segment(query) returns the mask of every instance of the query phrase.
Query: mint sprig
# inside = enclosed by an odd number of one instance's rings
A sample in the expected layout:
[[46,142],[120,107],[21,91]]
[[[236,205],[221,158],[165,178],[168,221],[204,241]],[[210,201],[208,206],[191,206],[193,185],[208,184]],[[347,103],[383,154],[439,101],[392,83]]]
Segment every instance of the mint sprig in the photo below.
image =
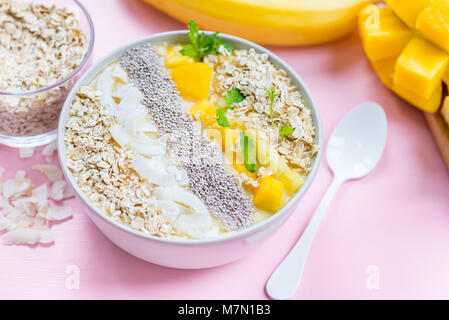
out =
[[289,126],[282,126],[279,131],[279,134],[281,141],[287,136],[292,134],[294,130],[294,128]]
[[182,55],[190,57],[197,61],[202,61],[204,57],[210,54],[214,54],[218,53],[220,46],[223,45],[225,49],[229,51],[233,51],[233,48],[227,44],[223,44],[222,39],[218,37],[218,32],[208,36],[204,33],[200,33],[198,24],[191,19],[188,25],[189,31],[188,36],[190,40],[191,44],[186,45],[179,51]]
[[270,113],[272,126],[274,126],[273,113],[273,106],[275,98],[279,96],[279,93],[276,93],[276,89],[275,86],[272,86],[271,89],[267,89],[265,86],[264,88],[266,91],[269,97],[270,101]]

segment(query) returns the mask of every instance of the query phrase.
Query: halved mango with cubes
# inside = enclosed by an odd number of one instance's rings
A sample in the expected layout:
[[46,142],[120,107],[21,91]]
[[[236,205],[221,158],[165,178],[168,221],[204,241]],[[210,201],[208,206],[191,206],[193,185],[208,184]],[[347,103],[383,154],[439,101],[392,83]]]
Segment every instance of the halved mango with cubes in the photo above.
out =
[[283,191],[284,187],[282,182],[270,176],[266,176],[262,178],[260,184],[255,193],[253,200],[254,205],[259,209],[264,210],[268,212],[273,213],[277,212],[281,207],[283,203]]
[[[360,32],[364,47],[373,67],[383,84],[392,90],[405,100],[424,111],[432,113],[437,112],[441,105],[443,91],[443,82],[449,82],[449,0],[386,0],[387,6],[381,8],[374,5],[369,5],[360,12],[359,21]],[[384,42],[378,41],[376,37],[385,38]],[[391,45],[395,36],[397,44]],[[408,32],[402,29],[407,25]],[[410,37],[405,41],[407,33]],[[402,39],[397,35],[402,33]]]
[[213,69],[208,64],[201,62],[197,62],[179,66],[172,69],[171,72],[171,76],[177,87],[182,97],[183,97],[192,101],[201,101],[207,99],[209,94],[211,84]]
[[396,13],[398,17],[406,23],[410,28],[414,28],[418,17],[422,10],[424,10],[429,3],[429,0],[385,0],[388,6]]
[[431,41],[447,52],[449,52],[449,1],[445,0],[432,0],[429,4],[419,15],[416,22],[416,29],[427,39]]
[[418,37],[411,39],[402,53],[399,57],[395,66],[393,79],[394,85],[415,92],[417,96],[428,101],[438,86],[440,86],[449,61],[449,54],[440,49],[428,41]]
[[381,8],[374,6],[367,6],[360,14],[361,36],[367,56],[372,60],[378,60],[390,58],[399,55],[408,42],[412,35],[412,31],[399,19],[397,17],[390,8],[386,7]]

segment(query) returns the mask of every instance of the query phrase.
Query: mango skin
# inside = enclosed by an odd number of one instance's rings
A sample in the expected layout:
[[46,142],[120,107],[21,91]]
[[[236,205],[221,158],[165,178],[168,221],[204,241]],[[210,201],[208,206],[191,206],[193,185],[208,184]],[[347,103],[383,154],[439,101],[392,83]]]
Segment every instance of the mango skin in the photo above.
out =
[[438,46],[448,52],[449,52],[449,2],[446,0],[431,0],[429,6],[424,9],[419,15],[416,24],[416,29],[427,39],[431,41]]
[[449,61],[449,54],[434,45],[426,40],[418,37],[413,37],[399,57],[395,67],[393,79],[394,86],[409,90],[415,93],[418,98],[425,100],[429,100],[437,88],[441,83]]
[[398,57],[394,57],[392,58],[374,61],[371,61],[371,65],[378,75],[383,84],[389,88],[389,89],[393,89],[393,78],[394,70],[397,60]]
[[284,187],[282,182],[270,176],[266,176],[262,178],[259,186],[256,191],[253,200],[254,205],[258,208],[264,210],[268,212],[273,213],[277,212],[281,208],[283,201],[283,191]]
[[369,5],[362,10],[360,14],[360,20],[359,24],[361,37],[364,45],[365,52],[371,61],[381,60],[397,56],[400,54],[412,36],[412,32],[393,12],[390,8],[386,7],[380,8],[375,5]]
[[198,62],[179,66],[171,70],[171,76],[177,87],[182,97],[183,97],[192,101],[201,101],[207,99],[209,94],[212,78],[213,69],[207,64],[202,62]]
[[417,96],[413,91],[397,86],[393,87],[393,91],[406,101],[425,112],[432,113],[436,113],[441,105],[442,99],[442,84],[440,84],[428,100],[425,100]]

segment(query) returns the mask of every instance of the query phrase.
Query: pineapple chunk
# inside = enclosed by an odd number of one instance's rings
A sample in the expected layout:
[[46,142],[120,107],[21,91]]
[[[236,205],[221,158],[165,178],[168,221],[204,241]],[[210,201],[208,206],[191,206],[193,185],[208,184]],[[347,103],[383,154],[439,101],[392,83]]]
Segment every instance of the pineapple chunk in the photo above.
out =
[[383,84],[389,88],[390,89],[394,88],[393,87],[393,78],[394,68],[397,60],[397,56],[393,58],[385,59],[381,60],[373,61],[371,63],[374,70],[375,70]]
[[180,53],[180,50],[183,48],[180,46],[174,46],[169,48],[168,47],[165,57],[165,64],[166,68],[172,68],[191,63],[194,63],[194,60],[192,58],[185,56]]
[[265,176],[262,180],[254,195],[253,202],[256,207],[263,210],[273,213],[277,212],[281,208],[283,201],[283,183],[280,181],[270,176]]
[[273,174],[275,178],[283,182],[286,192],[290,195],[294,195],[302,186],[305,182],[306,178],[299,173],[291,169],[285,161],[281,158],[282,161],[279,162],[279,166],[277,172]]
[[442,85],[441,82],[435,91],[427,101],[418,96],[412,91],[408,89],[400,87],[395,85],[393,89],[395,93],[396,93],[405,100],[416,107],[426,112],[433,113],[437,112],[441,104],[442,98]]
[[360,26],[361,37],[364,43],[364,48],[369,59],[373,61],[386,59],[399,55],[406,45],[412,35],[412,31],[396,16],[390,8],[386,7],[380,8],[375,5],[368,6],[361,12],[360,17],[361,21]]
[[393,78],[394,86],[409,90],[414,92],[416,96],[426,101],[430,99],[432,95],[441,82],[446,70],[449,59],[449,55],[445,52],[426,40],[417,37],[413,37],[408,44],[400,56],[395,66],[395,70]]
[[441,110],[441,114],[445,121],[448,126],[449,126],[449,96],[447,96],[444,101],[443,106]]
[[417,18],[420,13],[428,4],[430,0],[385,0],[389,7],[411,28],[415,28]]
[[204,126],[208,127],[212,126],[217,123],[216,108],[208,102],[205,100],[195,105],[190,109],[190,113],[194,119],[199,119]]
[[431,41],[443,49],[449,52],[449,2],[446,0],[432,0],[429,6],[422,11],[418,17],[416,25],[416,29],[420,31],[424,37]]
[[173,80],[177,86],[180,92],[181,96],[187,99],[194,101],[199,101],[207,99],[209,93],[211,82],[213,69],[207,64],[202,62],[198,62],[179,66],[172,69],[171,74]]

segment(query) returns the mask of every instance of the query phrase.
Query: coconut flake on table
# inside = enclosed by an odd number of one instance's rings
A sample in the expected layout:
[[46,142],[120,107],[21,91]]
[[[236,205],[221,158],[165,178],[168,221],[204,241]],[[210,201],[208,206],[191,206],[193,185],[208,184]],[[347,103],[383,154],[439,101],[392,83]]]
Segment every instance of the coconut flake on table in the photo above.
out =
[[46,217],[48,221],[62,221],[72,217],[73,216],[71,208],[70,208],[66,206],[60,206],[58,207],[50,207],[47,213]]
[[53,184],[50,191],[50,198],[56,201],[59,201],[74,197],[76,195],[75,194],[73,190],[70,186],[69,187],[65,181],[61,180],[54,183]]
[[[15,177],[5,182],[0,200],[0,206],[3,210],[0,214],[0,231],[8,231],[1,237],[4,243],[10,245],[33,245],[38,243],[47,244],[54,242],[52,231],[47,226],[49,221],[60,221],[65,220],[72,216],[72,212],[70,208],[63,206],[50,207],[49,202],[49,192],[47,183],[35,188],[30,179],[26,178],[26,173],[23,171],[18,171]],[[65,182],[57,184],[63,188],[63,198],[71,190],[64,191]]]
[[51,182],[55,182],[63,180],[63,176],[61,171],[58,166],[52,165],[33,165],[32,169],[41,173],[45,175]]
[[33,156],[35,152],[35,148],[20,148],[19,151],[19,157],[22,159],[27,159],[33,157]]
[[54,240],[53,234],[50,229],[38,228],[16,228],[6,233],[1,237],[4,243],[8,245],[33,245],[38,243],[45,244],[49,244],[55,241]]
[[49,144],[43,149],[42,154],[44,157],[47,163],[51,163],[52,162],[54,153],[57,151],[57,142],[55,141]]

